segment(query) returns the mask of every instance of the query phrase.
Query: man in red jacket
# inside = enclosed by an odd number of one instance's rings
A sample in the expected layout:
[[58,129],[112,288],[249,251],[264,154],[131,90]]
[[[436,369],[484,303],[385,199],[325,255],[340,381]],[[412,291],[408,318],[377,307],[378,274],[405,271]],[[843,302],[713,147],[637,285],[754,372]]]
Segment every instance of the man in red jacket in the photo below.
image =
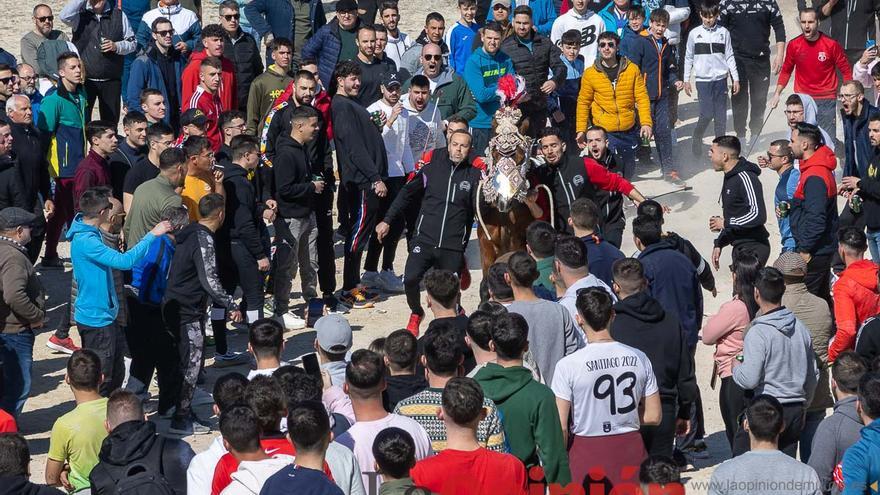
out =
[[219,116],[222,111],[222,106],[219,91],[222,87],[221,77],[222,63],[218,57],[208,57],[202,61],[199,71],[200,84],[191,95],[183,104],[183,110],[198,109],[204,114],[206,122],[205,127],[205,134],[208,139],[215,154],[223,144],[222,136],[218,124]]
[[817,125],[828,132],[835,137],[837,109],[836,92],[841,81],[836,71],[841,73],[844,81],[852,79],[852,69],[847,60],[845,52],[838,42],[820,32],[817,11],[811,7],[800,11],[799,17],[802,34],[789,42],[774,94],[770,102],[770,107],[775,109],[779,102],[781,94],[796,69],[794,92],[807,94],[814,99],[817,107]]
[[838,253],[847,266],[835,284],[833,292],[834,310],[837,331],[828,348],[828,361],[833,362],[843,351],[854,350],[857,330],[866,319],[880,313],[880,293],[878,293],[878,265],[872,261],[863,259],[867,246],[867,238],[862,230],[855,227],[847,227],[838,232]]
[[200,82],[199,78],[202,61],[209,57],[216,57],[220,59],[222,64],[222,74],[218,93],[222,107],[222,112],[237,109],[237,94],[234,63],[223,56],[226,33],[219,24],[211,24],[204,27],[202,31],[202,38],[203,50],[193,53],[188,64],[182,72],[181,99],[182,111],[190,107],[186,106]]
[[74,178],[73,195],[74,206],[75,210],[79,210],[78,202],[83,193],[89,188],[97,186],[110,185],[110,168],[108,160],[109,156],[117,150],[118,140],[115,130],[116,126],[104,121],[93,121],[88,123],[85,130],[90,149],[85,158],[78,164]]

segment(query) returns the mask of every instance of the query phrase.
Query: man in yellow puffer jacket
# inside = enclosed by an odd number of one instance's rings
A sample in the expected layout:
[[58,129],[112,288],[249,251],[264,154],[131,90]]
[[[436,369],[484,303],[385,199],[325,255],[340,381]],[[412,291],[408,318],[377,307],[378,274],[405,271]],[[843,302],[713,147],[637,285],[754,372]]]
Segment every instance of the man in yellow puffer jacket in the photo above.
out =
[[[584,70],[577,102],[576,124],[578,145],[582,148],[586,145],[585,133],[589,126],[599,126],[606,130],[610,150],[622,157],[624,177],[630,178],[634,168],[635,150],[639,145],[639,138],[650,138],[652,134],[652,126],[649,97],[639,67],[618,53],[620,39],[614,32],[604,32],[598,36],[599,55],[593,65]],[[641,126],[640,131],[636,129],[637,121]]]

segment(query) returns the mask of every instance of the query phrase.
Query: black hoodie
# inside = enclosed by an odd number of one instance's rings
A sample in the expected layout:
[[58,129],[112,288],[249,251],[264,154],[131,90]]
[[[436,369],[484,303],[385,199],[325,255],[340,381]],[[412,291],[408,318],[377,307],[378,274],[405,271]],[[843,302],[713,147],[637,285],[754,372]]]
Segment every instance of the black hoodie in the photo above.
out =
[[174,329],[180,325],[200,321],[207,309],[208,300],[230,312],[238,309],[232,297],[224,291],[220,282],[216,259],[214,234],[205,226],[197,222],[192,222],[175,235],[177,245],[170,265],[167,286],[163,301],[163,315],[169,328]]
[[667,313],[656,299],[643,291],[620,300],[613,307],[616,314],[610,329],[612,337],[617,341],[641,350],[650,359],[662,400],[679,401],[679,417],[688,418],[689,406],[696,398],[697,390],[693,359],[689,353],[680,322],[672,313]]
[[749,242],[756,242],[768,244],[769,234],[765,227],[767,216],[762,187],[759,177],[761,171],[757,165],[741,157],[736,165],[729,171],[724,174],[721,197],[724,221],[724,227],[715,240],[715,247],[722,247]]
[[65,493],[55,488],[36,484],[30,482],[27,476],[21,475],[19,476],[0,476],[0,495],[64,495]]
[[266,230],[262,218],[263,208],[257,198],[254,185],[248,177],[248,171],[238,164],[228,162],[224,170],[224,187],[226,195],[226,214],[224,223],[217,233],[218,238],[223,240],[217,244],[228,246],[229,241],[243,244],[250,254],[257,260],[267,256],[263,241]]
[[331,110],[333,131],[341,182],[351,187],[366,189],[376,182],[387,178],[388,171],[386,150],[380,131],[374,123],[369,113],[353,99],[338,94],[332,97]]
[[184,440],[161,437],[156,433],[155,423],[139,420],[121,423],[103,440],[99,456],[99,461],[89,475],[93,495],[117,495],[115,481],[124,477],[126,468],[135,463],[143,464],[154,472],[162,475],[176,494],[182,495],[186,494],[186,471],[191,460],[195,455],[191,447]]
[[272,170],[274,189],[272,196],[277,202],[279,215],[283,218],[302,218],[307,217],[312,213],[316,191],[312,178],[312,174],[307,146],[297,141],[288,135],[281,135],[276,144]]

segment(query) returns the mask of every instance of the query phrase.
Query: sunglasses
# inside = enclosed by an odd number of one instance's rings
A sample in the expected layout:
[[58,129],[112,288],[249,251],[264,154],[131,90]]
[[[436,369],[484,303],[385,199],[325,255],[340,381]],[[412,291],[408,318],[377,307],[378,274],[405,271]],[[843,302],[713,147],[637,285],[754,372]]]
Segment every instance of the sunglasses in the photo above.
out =
[[438,61],[442,60],[442,55],[434,55],[426,54],[428,55],[423,55],[426,61],[427,60],[434,60]]
[[613,42],[601,42],[598,44],[600,48],[604,48],[608,47],[613,48],[617,45]]
[[11,82],[15,80],[15,76],[10,76],[8,77],[0,78],[0,83],[7,85]]
[[227,21],[232,21],[233,19],[238,20],[240,19],[241,15],[239,14],[233,14],[229,15],[223,15],[222,17]]
[[162,37],[172,36],[174,33],[174,31],[175,30],[172,29],[168,30],[154,31],[154,33]]
[[35,17],[35,18],[37,21],[42,23],[43,22],[49,21],[50,22],[54,21],[54,16],[52,15],[48,16]]

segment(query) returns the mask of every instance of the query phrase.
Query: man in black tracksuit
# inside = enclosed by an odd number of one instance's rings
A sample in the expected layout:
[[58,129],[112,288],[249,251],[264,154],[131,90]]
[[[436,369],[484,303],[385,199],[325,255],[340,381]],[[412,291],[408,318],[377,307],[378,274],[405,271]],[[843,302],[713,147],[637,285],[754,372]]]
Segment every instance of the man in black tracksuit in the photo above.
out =
[[[537,137],[539,131],[546,126],[548,116],[547,107],[548,95],[566,81],[567,69],[562,61],[560,49],[546,37],[536,34],[533,29],[532,10],[528,5],[521,5],[514,10],[514,35],[506,38],[502,43],[500,49],[511,58],[516,74],[525,78],[528,99],[519,106],[525,119],[529,119],[528,134],[532,137]],[[552,77],[548,80],[548,71],[552,71]],[[544,90],[552,87],[549,92]]]
[[[251,136],[241,135],[233,138],[230,144],[232,161],[225,164],[223,184],[226,195],[226,219],[217,234],[217,256],[223,290],[232,295],[238,285],[243,289],[243,309],[250,324],[263,316],[263,273],[268,271],[270,264],[267,254],[268,238],[266,229],[262,220],[265,207],[257,197],[253,183],[248,177],[249,172],[256,169],[259,163],[259,151],[256,139]],[[225,326],[226,319],[212,318],[212,324],[215,320]]]
[[772,64],[774,73],[778,72],[783,62],[786,37],[783,18],[776,0],[721,0],[720,23],[730,31],[736,65],[740,80],[740,91],[731,97],[735,134],[741,138],[745,138],[747,122],[753,138],[759,134],[763,122],[770,80],[771,65],[769,37],[771,26],[775,35],[776,55]]
[[583,197],[596,201],[597,190],[601,190],[623,194],[637,203],[645,200],[641,193],[627,180],[623,176],[611,171],[592,158],[579,156],[576,150],[568,151],[561,132],[558,128],[544,128],[540,134],[540,144],[545,161],[545,166],[536,169],[537,180],[550,188],[553,194],[553,206],[555,214],[555,228],[559,231],[571,232],[571,228],[567,223],[571,204],[577,199]]
[[736,259],[738,251],[751,250],[758,258],[762,266],[767,262],[770,253],[769,234],[765,227],[767,217],[761,182],[758,177],[761,168],[741,156],[740,140],[732,136],[722,136],[714,139],[709,156],[715,170],[724,173],[721,195],[723,217],[712,216],[709,220],[709,227],[712,232],[720,232],[714,242],[712,258],[713,265],[718,270],[721,250],[728,245],[733,245],[733,259]]
[[[607,241],[619,249],[621,245],[626,222],[623,210],[623,195],[616,191],[596,190],[594,194],[594,200],[599,208],[602,215],[600,226],[603,236]],[[606,131],[600,127],[590,127],[586,133],[586,148],[590,157],[609,171],[618,175],[623,176],[623,169],[616,155],[609,150]]]
[[193,422],[192,401],[199,372],[202,366],[202,357],[204,346],[204,318],[209,300],[225,309],[233,322],[241,322],[241,315],[232,297],[224,291],[218,275],[214,234],[223,223],[225,216],[225,198],[221,195],[212,192],[199,201],[200,220],[183,228],[175,237],[177,243],[169,271],[167,286],[162,305],[162,316],[167,329],[177,337],[181,371],[183,376],[179,391],[177,408],[172,419],[169,431],[173,434],[188,435],[195,433],[206,433],[211,430],[203,425]]
[[672,456],[677,424],[685,422],[689,419],[691,405],[698,400],[698,389],[694,372],[694,364],[678,318],[673,313],[665,311],[659,302],[646,292],[646,281],[642,265],[637,259],[627,258],[615,263],[613,269],[614,288],[619,300],[614,306],[615,316],[610,331],[614,340],[634,347],[645,353],[650,359],[660,393],[663,417],[659,425],[640,429],[648,455]]
[[362,253],[366,248],[375,226],[381,198],[387,195],[387,188],[383,181],[387,176],[387,153],[378,127],[364,107],[358,104],[357,98],[360,87],[360,67],[355,61],[345,61],[337,65],[333,79],[337,86],[331,105],[334,139],[340,173],[341,189],[340,194],[345,194],[347,211],[339,213],[347,218],[350,231],[345,243],[343,277],[343,301],[353,307],[369,307],[364,290],[359,286]]
[[475,196],[482,172],[473,166],[467,158],[472,138],[466,131],[456,131],[450,136],[447,148],[434,150],[431,159],[401,191],[389,208],[384,219],[375,229],[380,241],[388,234],[390,224],[418,202],[421,206],[411,249],[405,266],[404,284],[407,301],[412,313],[408,328],[414,334],[418,334],[418,326],[424,314],[419,297],[419,285],[425,273],[432,268],[445,269],[457,273],[462,269],[463,253],[468,242],[475,214]]

